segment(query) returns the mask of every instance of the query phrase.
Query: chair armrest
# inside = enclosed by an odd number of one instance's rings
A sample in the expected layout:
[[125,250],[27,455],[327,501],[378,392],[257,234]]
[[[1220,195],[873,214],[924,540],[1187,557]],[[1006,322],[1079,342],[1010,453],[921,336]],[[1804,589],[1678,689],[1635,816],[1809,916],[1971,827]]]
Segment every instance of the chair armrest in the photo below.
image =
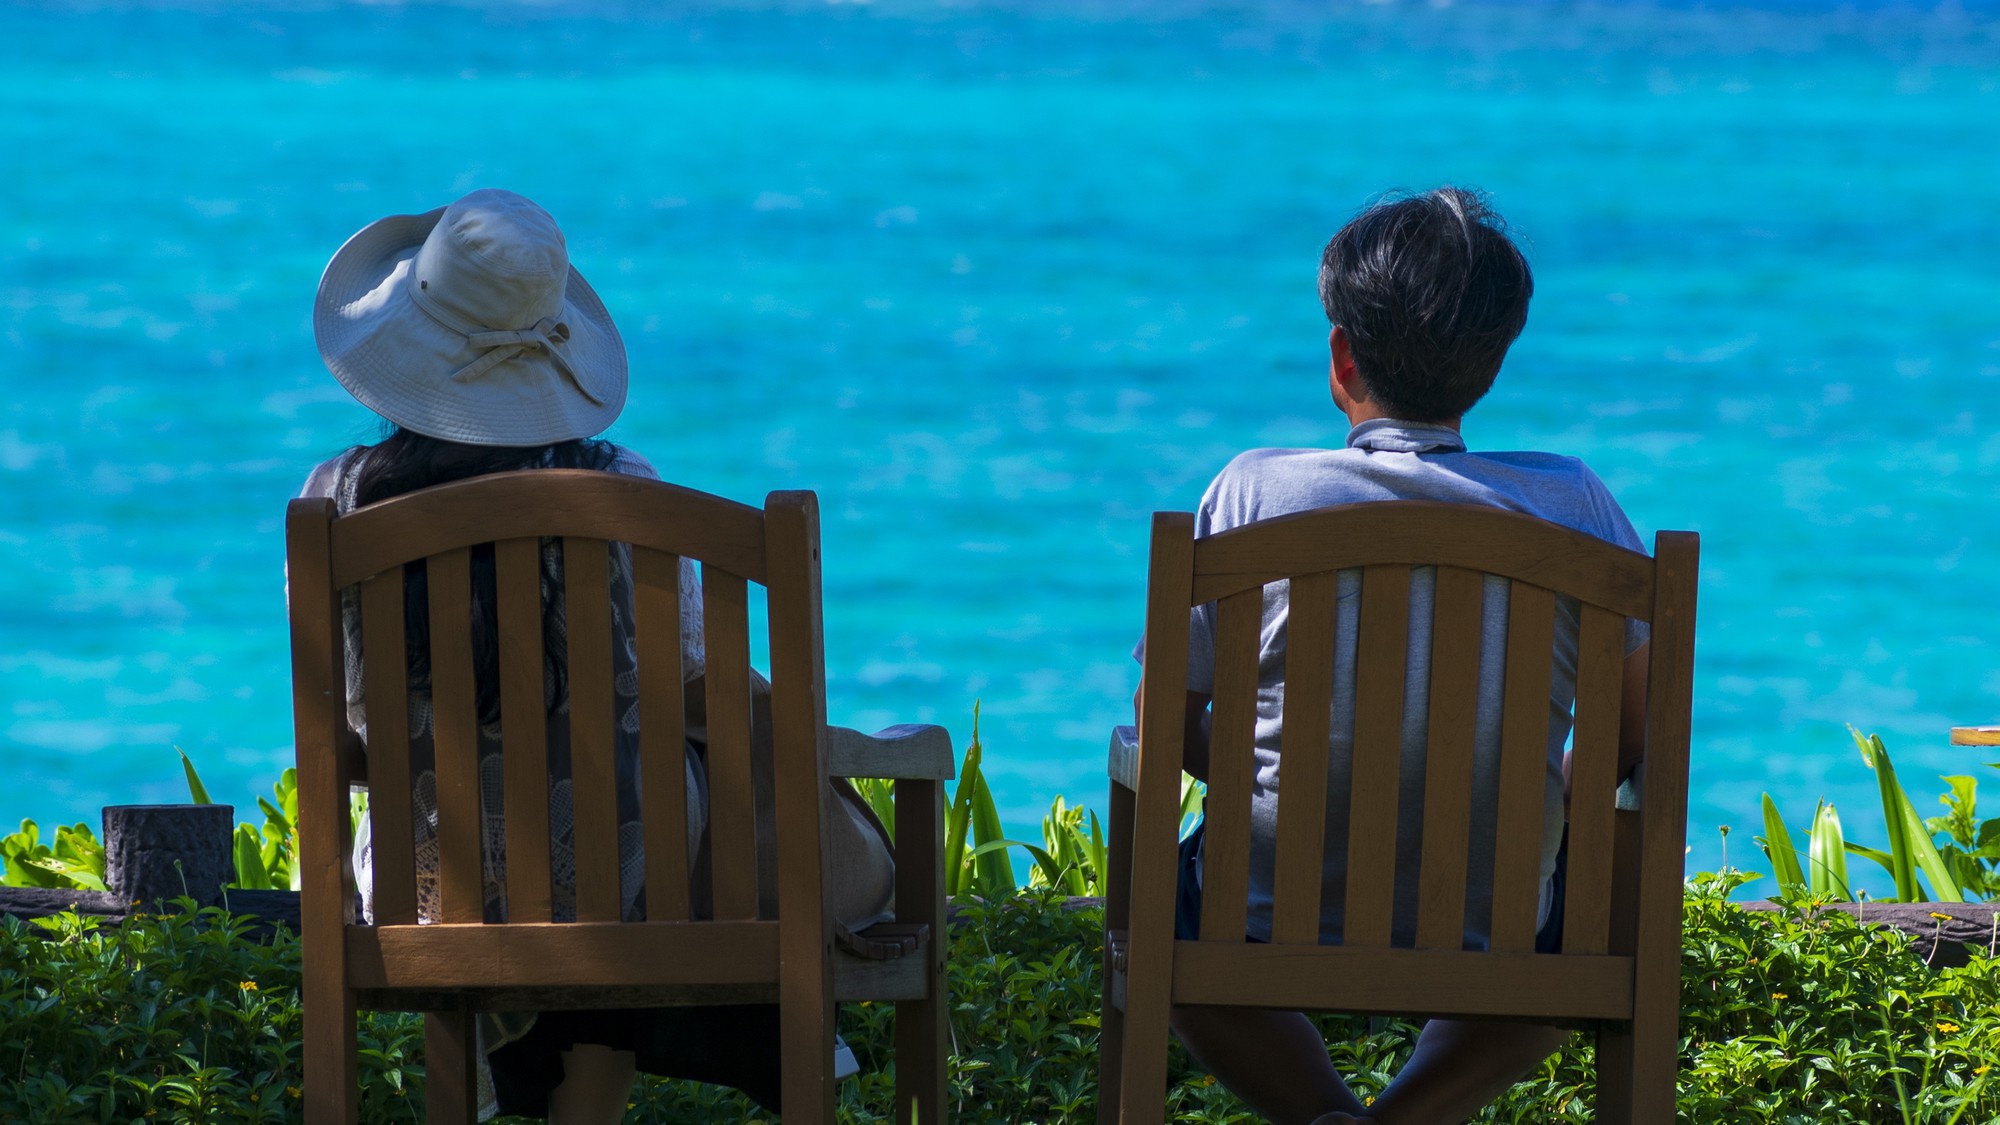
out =
[[1115,783],[1136,792],[1138,773],[1138,739],[1136,727],[1128,725],[1114,726],[1109,745],[1107,769],[1110,779]]
[[949,732],[943,727],[929,724],[897,724],[870,735],[851,728],[827,726],[829,772],[832,776],[924,780],[949,780],[955,776],[955,761]]

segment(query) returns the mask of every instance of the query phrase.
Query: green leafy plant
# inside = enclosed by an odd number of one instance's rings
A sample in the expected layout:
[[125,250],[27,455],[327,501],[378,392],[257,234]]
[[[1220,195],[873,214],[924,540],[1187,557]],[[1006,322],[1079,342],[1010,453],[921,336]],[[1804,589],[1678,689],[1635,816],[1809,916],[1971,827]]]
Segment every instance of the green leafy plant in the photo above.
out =
[[1884,868],[1894,886],[1893,902],[1990,900],[2000,896],[2000,817],[1980,822],[1977,815],[1976,779],[1968,776],[1942,776],[1949,788],[1939,800],[1948,808],[1945,816],[1922,818],[1900,782],[1887,748],[1878,735],[1864,735],[1850,727],[1850,734],[1877,781],[1887,839],[1886,850],[1848,841],[1837,811],[1823,800],[1815,809],[1804,863],[1769,793],[1762,798],[1765,835],[1757,839],[1772,864],[1781,894],[1804,892],[1845,902],[1856,898],[1845,859],[1848,853],[1866,858]]
[[[1746,913],[1727,899],[1752,873],[1728,871],[1695,878],[1684,901],[1683,1006],[1678,1112],[1682,1120],[1753,1125],[1966,1125],[2000,1119],[2000,964],[1980,948],[1965,968],[1935,970],[1912,951],[1907,936],[1816,909],[1822,899],[1791,893],[1780,912]],[[295,1121],[299,1114],[298,942],[285,932],[260,939],[247,921],[214,909],[101,925],[69,914],[40,924],[0,920],[0,1121],[85,1122],[144,1119],[213,1122]],[[1102,910],[1073,902],[1069,875],[1005,896],[960,900],[948,950],[953,1050],[948,1073],[954,1120],[969,1122],[1090,1122],[1096,1114]],[[423,1113],[420,1019],[379,1013],[361,1019],[363,1121],[420,1121]],[[1473,1120],[1491,1125],[1591,1121],[1594,1075],[1589,1037],[1578,1036]],[[893,1004],[846,1006],[840,1028],[863,1063],[863,1074],[840,1087],[839,1119],[851,1125],[888,1125],[893,1085]],[[1317,1018],[1335,1064],[1363,1097],[1376,1095],[1408,1057],[1419,1027],[1412,1021],[1326,1016]],[[634,1088],[628,1123],[768,1120],[730,1089],[647,1078]],[[1173,1046],[1165,1105],[1177,1122],[1239,1123],[1257,1118]],[[1093,814],[1059,803],[1043,826],[1049,856],[1066,855],[1059,831],[1091,836]]]
[[[297,822],[298,808],[296,769],[286,767],[272,790],[277,802],[261,797],[257,801],[266,819],[261,829],[247,822],[238,824],[231,839],[236,876],[230,887],[255,890],[296,889]],[[214,803],[189,756],[177,747],[192,803],[202,805]]]
[[[135,918],[114,926],[68,914],[28,924],[8,917],[0,925],[0,1120],[45,1123],[151,1120],[185,1122],[289,1122],[300,1118],[299,943],[282,931],[265,941],[251,935],[252,920],[210,909]],[[362,1120],[420,1122],[421,1020],[413,1017],[366,1015],[361,1019]]]
[[50,843],[41,843],[39,825],[31,819],[23,819],[19,831],[0,838],[0,885],[106,891],[104,847],[86,824],[57,825]]
[[[979,735],[979,705],[975,702],[972,735],[959,770],[956,790],[946,801],[945,871],[947,895],[991,898],[1015,893],[1021,888],[1006,852],[1017,848],[1029,858],[1028,886],[1057,888],[1072,896],[1101,896],[1107,851],[1103,828],[1095,811],[1070,804],[1059,794],[1042,822],[1042,845],[1006,836],[981,768],[985,751]],[[853,779],[854,787],[885,825],[893,825],[894,782],[887,779]],[[1180,798],[1181,834],[1184,838],[1201,816],[1205,786],[1183,773]]]

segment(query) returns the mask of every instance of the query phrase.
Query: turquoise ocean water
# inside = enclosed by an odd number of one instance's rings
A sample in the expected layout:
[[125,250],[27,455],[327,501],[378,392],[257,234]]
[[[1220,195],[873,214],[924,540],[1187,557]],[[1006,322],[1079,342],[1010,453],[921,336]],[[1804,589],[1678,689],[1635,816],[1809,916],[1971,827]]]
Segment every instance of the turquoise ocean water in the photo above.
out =
[[376,430],[317,363],[307,313],[320,266],[347,235],[381,214],[427,210],[477,186],[511,186],[550,207],[627,336],[635,387],[614,436],[644,451],[670,479],[756,503],[769,488],[814,487],[823,502],[831,709],[836,722],[945,722],[963,747],[979,699],[992,781],[1011,824],[1025,832],[1056,793],[1101,806],[1104,736],[1129,713],[1149,511],[1192,507],[1215,470],[1248,446],[1339,444],[1345,429],[1328,399],[1314,268],[1325,237],[1377,191],[1450,181],[1487,188],[1527,242],[1539,283],[1528,329],[1466,433],[1476,448],[1546,448],[1586,458],[1642,529],[1694,528],[1704,539],[1691,836],[1696,867],[1718,861],[1715,825],[1734,823],[1740,862],[1765,789],[1800,818],[1824,795],[1847,812],[1851,838],[1881,842],[1874,793],[1842,724],[1882,732],[1922,803],[1940,772],[1985,771],[1981,754],[1943,745],[1950,724],[2000,721],[2000,24],[1995,7],[1302,4],[1012,4],[675,6],[671,15],[601,6],[0,6],[0,395],[0,820],[94,820],[100,804],[180,797],[176,744],[196,757],[217,797],[247,807],[291,756],[280,516],[309,466]]

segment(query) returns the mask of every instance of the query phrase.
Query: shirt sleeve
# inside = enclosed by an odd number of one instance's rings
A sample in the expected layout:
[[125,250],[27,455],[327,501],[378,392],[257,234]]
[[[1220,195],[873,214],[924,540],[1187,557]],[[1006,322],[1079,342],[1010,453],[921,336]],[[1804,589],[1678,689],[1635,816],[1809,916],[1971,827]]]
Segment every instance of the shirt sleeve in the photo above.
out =
[[[1601,479],[1586,466],[1582,470],[1592,524],[1587,530],[1599,538],[1629,550],[1644,554],[1648,553],[1646,546],[1626,514]],[[1626,622],[1625,652],[1628,656],[1650,641],[1649,623],[1629,617]]]
[[[1188,691],[1212,696],[1214,687],[1214,632],[1215,604],[1211,602],[1191,607],[1186,682]],[[1220,488],[1230,469],[1226,468],[1205,490],[1202,501],[1195,514],[1194,536],[1199,539],[1211,533]],[[1134,660],[1145,663],[1145,639],[1143,635],[1133,649]]]

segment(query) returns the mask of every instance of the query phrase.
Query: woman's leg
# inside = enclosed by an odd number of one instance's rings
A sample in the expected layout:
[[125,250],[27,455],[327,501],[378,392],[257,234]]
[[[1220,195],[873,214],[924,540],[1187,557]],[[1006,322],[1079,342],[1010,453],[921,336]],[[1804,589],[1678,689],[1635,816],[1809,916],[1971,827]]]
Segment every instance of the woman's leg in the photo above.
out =
[[578,1044],[561,1054],[565,1080],[550,1093],[548,1118],[552,1125],[616,1125],[623,1121],[636,1071],[634,1053],[591,1044]]
[[1177,1007],[1172,1012],[1172,1028],[1200,1064],[1259,1113],[1278,1125],[1306,1125],[1331,1112],[1344,1112],[1360,1116],[1364,1111],[1331,1063],[1324,1038],[1306,1016],[1298,1012],[1235,1007]]

